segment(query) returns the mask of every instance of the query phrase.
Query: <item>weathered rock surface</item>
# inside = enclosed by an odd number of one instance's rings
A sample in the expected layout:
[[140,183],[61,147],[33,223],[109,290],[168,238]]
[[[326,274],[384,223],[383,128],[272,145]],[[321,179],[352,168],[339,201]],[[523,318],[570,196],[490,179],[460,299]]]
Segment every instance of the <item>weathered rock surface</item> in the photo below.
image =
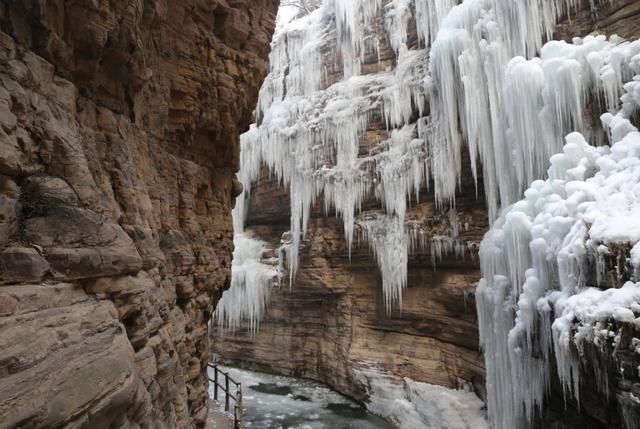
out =
[[248,126],[263,76],[278,2],[274,0],[189,0],[174,2],[163,0],[104,2],[2,0],[0,4],[0,428],[184,428],[202,426],[206,418],[207,322],[222,291],[229,282],[233,233],[230,212],[238,190],[233,178],[238,165],[238,135]]
[[[457,387],[463,382],[472,383],[480,397],[484,397],[484,361],[478,346],[478,333],[473,286],[480,276],[477,257],[477,246],[488,226],[484,196],[477,192],[469,171],[455,203],[461,227],[460,237],[468,249],[464,259],[448,256],[433,266],[431,253],[423,251],[414,253],[410,259],[408,284],[402,308],[387,314],[381,291],[381,279],[373,256],[365,243],[355,249],[350,257],[345,243],[342,220],[323,217],[322,202],[315,208],[309,227],[309,234],[302,250],[299,272],[291,289],[285,284],[272,292],[267,313],[255,338],[248,330],[223,335],[215,332],[214,352],[224,361],[268,371],[315,379],[329,384],[342,392],[359,399],[366,399],[366,387],[357,376],[357,370],[362,364],[373,361],[399,378],[405,377],[449,387]],[[640,34],[640,3],[633,0],[603,2],[596,14],[590,12],[587,1],[575,15],[557,26],[558,37],[568,39],[595,31],[637,38]],[[573,403],[565,407],[562,390],[556,382],[549,409],[540,427],[622,427],[622,416],[612,401],[602,399],[593,382],[582,388],[580,414]],[[256,237],[278,247],[283,232],[289,230],[289,195],[265,172],[252,188],[247,228]],[[452,235],[446,210],[435,208],[433,194],[423,191],[420,202],[408,211],[407,218],[428,226],[430,235]],[[385,134],[382,120],[372,122],[361,142],[361,154],[367,153]],[[380,58],[368,58],[362,73],[393,67],[393,53],[383,47]],[[374,212],[380,205],[366,203],[364,212]],[[328,64],[327,70],[340,69],[337,64]]]

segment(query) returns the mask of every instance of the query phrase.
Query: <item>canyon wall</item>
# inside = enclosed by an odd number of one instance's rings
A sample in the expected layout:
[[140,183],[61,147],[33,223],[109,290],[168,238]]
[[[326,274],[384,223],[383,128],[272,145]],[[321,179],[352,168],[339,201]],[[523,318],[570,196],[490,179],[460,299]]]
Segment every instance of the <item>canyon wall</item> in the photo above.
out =
[[232,0],[22,1],[0,0],[0,428],[186,428],[203,426],[207,411],[208,322],[223,289],[229,285],[233,234],[230,211],[241,188],[234,175],[238,168],[239,134],[248,129],[266,67],[278,0]]
[[[395,376],[455,388],[471,384],[480,397],[485,398],[484,359],[479,349],[474,288],[481,275],[477,254],[479,242],[489,226],[481,173],[479,184],[474,184],[468,159],[463,159],[464,173],[453,210],[435,206],[433,191],[422,188],[419,201],[407,209],[406,220],[421,225],[423,236],[433,239],[431,245],[410,254],[407,287],[401,307],[396,305],[389,314],[383,297],[381,274],[367,243],[362,239],[349,254],[342,219],[325,216],[322,201],[314,205],[306,238],[302,243],[299,269],[291,288],[286,280],[271,292],[268,308],[257,334],[243,328],[233,333],[214,332],[214,351],[223,362],[322,381],[357,399],[367,400],[367,379],[360,377],[360,369],[375,366]],[[251,191],[246,226],[248,233],[277,249],[284,241],[282,235],[291,229],[289,194],[272,174],[264,169]],[[595,32],[638,38],[640,25],[640,4],[632,0],[603,2],[597,12],[590,10],[588,2],[582,2],[580,10],[556,25],[557,38],[565,40]],[[571,401],[565,406],[562,390],[556,379],[553,383],[553,400],[540,425],[547,427],[578,427],[622,427],[622,417],[614,399],[603,400],[593,381],[581,390],[581,415]],[[362,74],[393,70],[396,64],[388,39],[381,37],[380,56],[370,54],[365,57]],[[360,156],[365,156],[388,136],[384,117],[373,117],[360,141]],[[333,46],[325,46],[329,84],[339,79],[340,59]],[[372,199],[364,201],[361,219],[379,212],[380,204]],[[438,240],[445,249],[451,238],[462,245],[464,252],[445,252],[440,258]],[[409,28],[408,45],[415,48],[418,43],[415,30]],[[629,356],[628,366],[632,368],[635,357]],[[383,26],[379,18],[374,25]]]

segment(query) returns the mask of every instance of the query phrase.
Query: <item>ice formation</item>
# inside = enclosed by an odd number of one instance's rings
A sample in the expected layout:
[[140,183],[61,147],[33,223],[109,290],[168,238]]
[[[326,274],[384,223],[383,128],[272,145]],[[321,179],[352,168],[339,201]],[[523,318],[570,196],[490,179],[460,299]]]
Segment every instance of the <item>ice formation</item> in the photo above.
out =
[[[325,0],[314,12],[281,25],[274,39],[270,73],[261,91],[256,124],[243,136],[240,178],[246,189],[236,208],[236,229],[241,231],[252,186],[264,167],[284,186],[288,186],[291,200],[291,242],[286,244],[290,281],[295,280],[300,246],[308,228],[312,205],[322,200],[327,216],[332,211],[343,219],[345,238],[350,250],[356,237],[367,241],[381,270],[386,307],[400,303],[406,285],[408,252],[429,246],[433,258],[448,252],[464,254],[465,244],[460,241],[455,199],[461,183],[463,159],[467,151],[474,179],[482,181],[492,228],[483,241],[480,252],[483,278],[476,292],[482,344],[487,357],[489,416],[495,428],[523,427],[542,406],[550,381],[550,360],[555,358],[567,395],[578,396],[579,358],[573,346],[597,337],[588,328],[604,322],[574,309],[589,286],[604,287],[610,282],[637,281],[640,270],[639,223],[628,221],[638,217],[638,134],[631,122],[640,97],[640,42],[593,35],[567,42],[550,40],[558,19],[574,11],[576,0],[462,0]],[[448,237],[425,236],[422,226],[407,217],[407,209],[426,187],[434,194],[438,209],[449,213],[452,227]],[[385,34],[397,58],[394,70],[362,74],[362,61],[377,54]],[[383,118],[389,134],[371,151],[362,151],[361,145],[367,126],[374,119]],[[380,201],[381,213],[360,215],[363,200],[372,196]],[[573,314],[583,326],[584,336],[576,336],[561,326]],[[341,60],[341,72],[326,70],[333,44]],[[408,46],[409,25],[415,22],[419,46]],[[618,272],[604,272],[611,258],[618,258]],[[602,126],[588,119],[595,112],[604,113]],[[619,308],[614,317],[631,314]],[[622,288],[632,294],[636,284]]]
[[363,362],[356,372],[359,381],[367,387],[368,393],[367,409],[371,412],[386,418],[401,428],[450,429],[488,429],[489,425],[484,410],[484,404],[475,394],[469,386],[463,386],[458,390],[416,381],[408,378],[400,379],[381,368],[373,362]]
[[[488,0],[466,0],[445,17],[431,48],[427,85],[430,89],[431,125],[425,138],[428,143],[436,197],[442,201],[453,201],[461,173],[461,149],[464,142],[468,146],[472,171],[476,177],[481,162],[490,219],[495,219],[499,209],[514,203],[532,181],[543,177],[550,157],[561,150],[561,142],[568,132],[579,131],[590,137],[590,131],[583,118],[587,104],[589,95],[603,93],[602,103],[611,111],[616,110],[623,83],[634,77],[633,60],[639,45],[624,42],[615,37],[591,36],[568,43],[561,41],[550,41],[541,48],[542,36],[549,36],[557,17],[566,12],[572,2],[540,1],[530,5],[523,2]],[[529,56],[539,50],[539,57]]]
[[[632,65],[638,46],[615,38],[588,37],[569,43],[552,41],[543,46],[544,38],[549,38],[557,19],[576,7],[573,0],[535,1],[530,4],[501,0],[440,0],[429,2],[406,0],[325,0],[314,12],[281,24],[274,39],[270,73],[261,91],[257,112],[258,122],[243,138],[240,179],[250,195],[251,183],[257,179],[264,165],[290,191],[292,241],[288,254],[291,281],[296,276],[300,243],[307,231],[311,206],[322,197],[327,214],[333,209],[344,221],[345,237],[351,250],[355,228],[368,228],[357,221],[363,199],[372,193],[381,201],[387,216],[395,216],[403,226],[408,202],[418,198],[420,189],[431,186],[439,207],[453,207],[462,172],[463,144],[468,148],[473,176],[479,178],[481,166],[490,219],[496,219],[499,209],[515,202],[532,181],[543,177],[550,157],[561,150],[564,136],[571,131],[580,131],[590,138],[592,133],[582,116],[588,102],[600,103],[612,112],[616,110],[623,83],[633,77]],[[394,71],[361,75],[361,64],[367,55],[375,54],[385,33],[398,59]],[[360,141],[373,116],[383,116],[389,131],[389,140],[381,143],[376,153],[361,153]],[[389,306],[400,301],[407,269],[396,278],[385,277],[384,293]],[[327,49],[334,44],[342,59],[342,78],[334,83],[327,81]],[[404,252],[375,253],[381,266],[406,266]],[[397,228],[393,240],[411,248],[410,228]],[[408,27],[414,21],[421,46],[410,48],[407,44]],[[244,219],[245,201],[240,199],[238,220]],[[590,93],[602,93],[602,100],[587,99]],[[457,243],[446,248],[454,251],[465,250]],[[447,242],[456,242],[456,236],[449,236]]]
[[235,249],[233,255],[231,287],[224,293],[217,306],[213,317],[220,329],[233,331],[242,326],[245,321],[248,325],[252,333],[256,332],[267,305],[272,287],[279,284],[281,271],[275,261],[264,261],[264,255],[267,250],[267,244],[255,239],[244,233],[237,233],[234,238]]
[[[403,105],[401,101],[407,98],[423,104],[419,82],[411,80],[415,75],[412,70],[423,66],[426,59],[424,51],[409,52],[394,73],[390,73],[353,77],[335,84],[325,90],[313,92],[305,97],[289,96],[278,102],[274,102],[264,113],[262,125],[253,128],[242,139],[242,168],[240,179],[246,186],[249,196],[251,181],[256,179],[263,163],[285,185],[289,185],[291,197],[291,224],[293,241],[291,245],[289,265],[293,280],[298,264],[297,257],[301,238],[306,233],[311,207],[320,196],[324,197],[325,210],[328,214],[332,208],[344,221],[345,237],[350,249],[353,243],[356,215],[365,197],[372,193],[383,200],[388,214],[396,217],[403,226],[408,195],[417,195],[426,178],[426,155],[422,150],[422,142],[417,139],[415,126],[407,125],[393,131],[387,141],[381,142],[382,153],[358,158],[359,138],[366,129],[370,115],[385,102],[385,117],[390,126],[399,126],[407,123],[412,113],[412,104]],[[244,201],[239,201],[238,219],[244,218]],[[404,235],[404,229],[400,228],[397,233]],[[395,237],[403,242],[404,237]]]
[[[604,346],[616,337],[608,328],[612,322],[640,323],[638,263],[631,252],[623,250],[613,263],[605,262],[622,249],[634,249],[640,240],[640,134],[629,119],[639,111],[640,75],[626,85],[618,114],[605,113],[601,118],[613,144],[600,147],[589,145],[583,135],[575,132],[568,135],[562,152],[552,157],[547,180],[534,181],[525,193],[525,198],[506,209],[482,241],[480,252],[483,279],[476,290],[481,339],[486,358],[489,414],[497,427],[522,427],[532,420],[534,413],[541,408],[550,383],[550,361],[555,356],[558,374],[567,395],[579,399],[580,370],[586,366],[592,370],[603,393],[608,394],[607,372],[593,356],[589,359],[584,351],[587,345],[594,346],[609,355]],[[640,73],[637,52],[634,67]],[[616,46],[613,51],[633,46]],[[626,281],[621,289],[605,289],[619,286]]]
[[[312,13],[294,20],[280,28],[274,39],[270,73],[261,91],[257,110],[258,122],[242,139],[242,159],[239,177],[246,190],[245,197],[239,200],[236,219],[242,220],[246,215],[245,198],[250,197],[251,183],[257,179],[263,165],[284,185],[289,187],[291,198],[291,242],[287,252],[291,281],[295,278],[301,241],[307,230],[311,207],[319,198],[323,199],[326,213],[333,211],[344,220],[345,238],[350,250],[357,230],[370,239],[370,245],[381,267],[385,299],[389,307],[400,301],[406,282],[407,252],[412,248],[408,243],[428,245],[429,240],[414,240],[405,224],[407,205],[429,183],[428,154],[420,132],[427,126],[415,123],[414,115],[424,116],[426,102],[424,79],[427,74],[428,54],[426,49],[408,49],[407,44],[408,27],[414,8],[411,0],[375,1],[364,0],[350,1],[326,0]],[[376,18],[384,15],[384,28],[391,37],[391,44],[397,55],[397,65],[393,71],[360,75],[362,59],[379,48]],[[368,154],[360,153],[360,141],[372,118],[382,116],[389,130],[388,139],[380,142],[377,149]],[[435,34],[437,23],[430,14],[444,15],[455,2],[438,0],[433,6],[419,7],[423,17],[419,32],[425,43]],[[343,69],[342,79],[330,85],[326,80],[326,53],[322,51],[333,39],[341,56]],[[373,219],[358,220],[361,203],[370,194],[381,200],[385,213]],[[394,243],[401,247],[389,252],[382,243]],[[463,251],[463,246],[444,246]],[[437,250],[444,249],[437,240]]]
[[368,242],[375,255],[381,273],[383,286],[383,294],[388,312],[393,303],[402,301],[400,295],[406,286],[407,280],[408,247],[405,238],[404,226],[401,222],[399,216],[382,216],[369,220],[364,220],[360,223],[362,227],[364,239]]

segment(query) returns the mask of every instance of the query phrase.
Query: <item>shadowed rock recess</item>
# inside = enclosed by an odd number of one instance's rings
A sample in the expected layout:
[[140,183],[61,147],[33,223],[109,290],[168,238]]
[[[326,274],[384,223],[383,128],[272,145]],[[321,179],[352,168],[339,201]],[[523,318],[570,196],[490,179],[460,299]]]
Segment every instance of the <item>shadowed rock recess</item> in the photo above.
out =
[[261,83],[267,71],[267,59],[278,0],[146,0],[142,1],[2,0],[0,4],[0,428],[187,428],[203,426],[207,410],[207,384],[205,369],[209,354],[206,325],[224,288],[229,285],[233,234],[230,212],[240,188],[233,177],[238,168],[238,136],[249,126]]
[[[397,304],[388,314],[382,287],[383,280],[374,255],[356,227],[356,241],[352,250],[348,249],[343,221],[331,208],[327,216],[322,196],[312,207],[307,233],[300,245],[300,259],[295,279],[290,288],[287,277],[267,294],[268,304],[257,331],[247,323],[232,332],[212,331],[214,351],[224,362],[276,373],[310,378],[327,383],[341,392],[364,401],[370,399],[371,387],[359,373],[362,367],[373,365],[402,382],[404,378],[452,388],[472,385],[477,395],[486,401],[485,362],[480,349],[474,289],[481,276],[477,249],[489,225],[481,172],[477,185],[473,180],[468,155],[465,149],[461,163],[463,172],[455,199],[455,223],[461,227],[455,236],[464,246],[464,258],[445,251],[441,259],[436,247],[418,249],[409,255],[407,282],[401,309]],[[640,379],[638,354],[629,343],[639,332],[628,325],[623,332],[623,346],[617,351],[618,367],[611,363],[605,370],[610,376],[611,393],[605,396],[598,388],[593,372],[584,374],[579,403],[563,395],[563,389],[556,376],[552,376],[549,398],[542,413],[530,422],[534,427],[638,427],[638,404],[634,403],[626,415],[625,405],[636,398]],[[263,168],[247,199],[245,230],[248,235],[265,242],[271,250],[291,242],[290,190],[279,182],[282,172]],[[571,17],[564,16],[555,27],[555,39],[571,41],[572,37],[593,34],[617,35],[634,40],[640,36],[640,3],[633,0],[600,1],[597,10],[591,10],[589,1],[578,1]],[[451,237],[454,226],[448,207],[436,206],[433,190],[422,188],[419,203],[407,204],[406,223],[418,223],[428,237]],[[391,43],[384,31],[384,7],[371,23],[370,33],[378,33],[379,45],[362,55],[361,75],[393,71],[397,65]],[[360,135],[359,158],[369,156],[388,136],[386,118],[374,110]],[[343,79],[341,60],[336,34],[330,33],[320,50],[324,68],[323,89]],[[375,218],[382,205],[371,197],[363,200],[358,219]],[[411,50],[421,47],[412,17],[408,20],[407,45]],[[275,253],[268,250],[263,256],[263,262],[273,264]],[[423,112],[413,111],[413,123]],[[383,5],[402,2],[382,1]],[[598,120],[591,117],[589,127]]]

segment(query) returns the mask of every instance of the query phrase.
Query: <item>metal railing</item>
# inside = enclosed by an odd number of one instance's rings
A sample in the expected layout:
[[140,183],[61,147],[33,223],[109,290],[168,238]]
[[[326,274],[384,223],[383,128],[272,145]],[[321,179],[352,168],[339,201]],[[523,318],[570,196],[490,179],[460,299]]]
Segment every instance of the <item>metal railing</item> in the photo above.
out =
[[[223,371],[215,364],[209,363],[208,368],[213,369],[213,380],[209,374],[209,381],[214,383],[214,400],[220,403],[219,398],[219,389],[221,389],[224,394],[224,409],[226,413],[230,412],[230,400],[234,400],[234,407],[233,412],[235,429],[243,429],[242,388],[241,384],[233,379],[228,372]],[[235,396],[231,391],[230,387],[232,384],[235,388]],[[222,378],[224,379],[224,384],[219,383]]]

